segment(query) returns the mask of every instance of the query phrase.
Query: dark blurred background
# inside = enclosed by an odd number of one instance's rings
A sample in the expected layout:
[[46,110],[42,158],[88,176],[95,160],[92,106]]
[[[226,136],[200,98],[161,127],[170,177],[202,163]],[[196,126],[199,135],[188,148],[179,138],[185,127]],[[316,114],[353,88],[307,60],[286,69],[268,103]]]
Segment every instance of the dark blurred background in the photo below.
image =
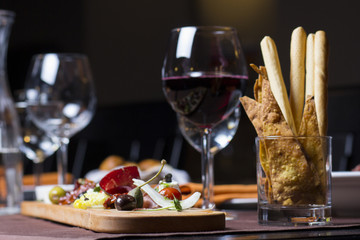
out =
[[[12,10],[17,14],[11,33],[8,52],[8,67],[9,83],[12,91],[23,88],[28,66],[33,54],[44,52],[79,52],[87,54],[90,60],[97,90],[98,110],[92,123],[72,139],[70,147],[70,171],[74,170],[75,176],[81,176],[91,169],[96,168],[105,157],[111,154],[119,154],[130,160],[139,161],[145,158],[167,157],[177,167],[188,171],[194,181],[200,181],[200,154],[190,147],[180,136],[177,128],[175,115],[166,102],[161,89],[161,67],[169,33],[172,28],[189,25],[228,25],[237,28],[248,63],[263,64],[259,44],[264,35],[270,35],[276,42],[285,79],[288,81],[290,37],[293,29],[302,25],[308,33],[325,29],[330,43],[329,82],[329,135],[334,136],[333,157],[335,170],[349,170],[360,162],[359,146],[360,114],[360,79],[358,75],[360,50],[358,24],[358,13],[355,0],[330,1],[322,0],[283,1],[279,0],[184,0],[180,1],[166,0],[149,1],[143,0],[122,1],[114,0],[68,0],[58,1],[36,0],[1,0],[0,9]],[[238,131],[230,145],[215,156],[215,175],[216,183],[244,183],[255,182],[255,163],[254,142],[255,132],[246,115],[243,113]],[[252,97],[252,87],[257,75],[249,69],[249,82],[246,94]],[[54,168],[55,164],[52,158],[46,161],[48,169]]]

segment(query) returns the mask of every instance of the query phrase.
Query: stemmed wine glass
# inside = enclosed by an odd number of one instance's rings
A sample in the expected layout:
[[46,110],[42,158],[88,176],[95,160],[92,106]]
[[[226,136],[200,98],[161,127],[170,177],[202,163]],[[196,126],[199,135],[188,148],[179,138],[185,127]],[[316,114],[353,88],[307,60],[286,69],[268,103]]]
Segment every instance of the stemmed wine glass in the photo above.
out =
[[185,118],[201,130],[200,138],[201,146],[203,197],[202,209],[211,209],[216,206],[212,201],[212,185],[209,181],[211,178],[212,166],[209,161],[211,158],[210,145],[212,132],[216,125],[229,116],[239,104],[239,99],[243,94],[248,76],[245,58],[235,29],[230,27],[202,26],[198,27],[194,26],[173,29],[171,32],[169,45],[166,53],[162,70],[162,77],[163,91],[167,100],[175,111],[181,116]]
[[20,150],[24,153],[25,156],[33,162],[34,175],[35,179],[35,186],[41,185],[41,175],[43,171],[43,164],[44,160],[58,150],[59,145],[41,129],[36,126],[31,120],[27,112],[27,104],[25,101],[25,94],[23,90],[18,90],[15,95],[15,106],[17,110],[19,116],[21,128],[22,142],[20,146]]
[[95,88],[88,59],[86,55],[73,53],[48,53],[35,55],[32,60],[26,81],[25,86],[28,111],[33,122],[59,143],[60,147],[57,153],[58,183],[64,184],[67,171],[68,155],[68,144],[71,137],[89,124],[95,112],[96,104]]

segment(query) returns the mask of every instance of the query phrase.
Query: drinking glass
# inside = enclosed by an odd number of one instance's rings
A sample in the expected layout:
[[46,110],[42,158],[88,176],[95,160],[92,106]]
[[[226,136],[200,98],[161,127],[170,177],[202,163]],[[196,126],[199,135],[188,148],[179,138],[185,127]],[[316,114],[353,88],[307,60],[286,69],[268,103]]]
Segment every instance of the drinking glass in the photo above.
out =
[[20,146],[20,150],[24,153],[25,156],[33,162],[33,169],[35,187],[41,184],[41,175],[43,171],[43,163],[45,159],[53,154],[59,147],[58,143],[53,139],[46,134],[46,132],[36,126],[31,120],[29,115],[27,111],[27,104],[25,101],[25,93],[23,90],[19,90],[15,95],[15,106],[17,110],[20,121],[21,128],[22,142]]
[[11,28],[15,18],[15,13],[10,11],[0,9],[0,215],[6,215],[18,213],[20,212],[20,205],[23,198],[22,185],[23,165],[19,148],[21,142],[20,133],[20,125],[8,83],[7,70],[7,54],[9,39]]
[[331,224],[331,204],[332,200],[331,196],[332,148],[332,136],[263,136],[255,138],[256,148],[257,183],[258,195],[258,223],[264,225],[284,225],[298,226],[305,225],[310,226]]
[[26,99],[28,106],[27,110],[33,122],[50,136],[57,141],[60,147],[57,153],[58,184],[64,184],[67,171],[68,155],[68,144],[71,137],[89,124],[95,112],[96,102],[95,89],[88,59],[86,55],[74,53],[48,53],[35,55],[32,60],[25,85]]
[[199,128],[201,133],[199,137],[201,144],[202,174],[203,192],[202,191],[203,202],[202,209],[213,209],[215,205],[212,200],[212,182],[209,182],[212,167],[210,162],[211,156],[210,145],[212,132],[216,125],[229,116],[239,104],[239,99],[243,94],[247,80],[247,67],[242,48],[235,29],[230,27],[202,26],[192,26],[188,27],[176,28],[171,31],[168,49],[166,53],[162,70],[162,79],[163,91],[167,100],[171,106],[179,115]]

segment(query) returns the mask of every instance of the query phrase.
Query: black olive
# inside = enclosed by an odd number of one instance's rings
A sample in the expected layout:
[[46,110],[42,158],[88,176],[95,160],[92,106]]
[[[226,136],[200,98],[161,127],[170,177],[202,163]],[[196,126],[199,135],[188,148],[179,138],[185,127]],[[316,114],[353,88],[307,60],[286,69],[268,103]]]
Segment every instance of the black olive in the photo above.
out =
[[116,199],[115,204],[115,208],[120,211],[123,210],[132,210],[136,208],[136,200],[133,196],[126,194],[122,195],[119,195]]
[[172,174],[171,173],[167,173],[169,174],[165,175],[165,182],[169,183],[172,182]]

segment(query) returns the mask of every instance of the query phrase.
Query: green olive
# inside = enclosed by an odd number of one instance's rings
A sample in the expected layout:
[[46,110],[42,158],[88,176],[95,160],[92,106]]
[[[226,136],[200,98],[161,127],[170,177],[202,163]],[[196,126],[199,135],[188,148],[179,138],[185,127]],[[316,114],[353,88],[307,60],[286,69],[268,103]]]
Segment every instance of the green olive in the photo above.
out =
[[62,188],[60,186],[56,186],[52,188],[49,193],[49,197],[50,201],[54,204],[58,204],[61,197],[65,196],[66,195],[66,191]]

